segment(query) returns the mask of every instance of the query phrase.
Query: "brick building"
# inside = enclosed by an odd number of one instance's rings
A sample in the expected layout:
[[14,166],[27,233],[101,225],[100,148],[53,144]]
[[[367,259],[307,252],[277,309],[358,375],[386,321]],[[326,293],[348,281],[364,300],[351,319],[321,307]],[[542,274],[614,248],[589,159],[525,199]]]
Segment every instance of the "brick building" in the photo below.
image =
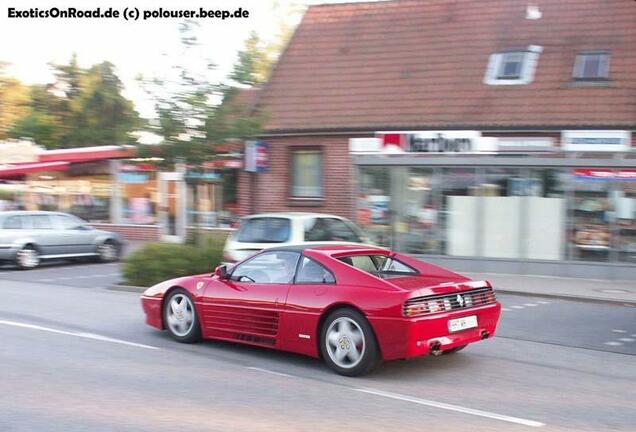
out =
[[[255,105],[268,118],[262,139],[269,144],[269,166],[266,172],[239,174],[239,203],[243,213],[271,211],[315,211],[335,213],[353,218],[383,243],[463,269],[616,277],[636,276],[636,156],[633,142],[636,114],[636,5],[630,1],[571,0],[555,1],[487,0],[435,0],[429,1],[397,0],[377,2],[310,6]],[[546,233],[555,240],[544,246],[535,240]]]

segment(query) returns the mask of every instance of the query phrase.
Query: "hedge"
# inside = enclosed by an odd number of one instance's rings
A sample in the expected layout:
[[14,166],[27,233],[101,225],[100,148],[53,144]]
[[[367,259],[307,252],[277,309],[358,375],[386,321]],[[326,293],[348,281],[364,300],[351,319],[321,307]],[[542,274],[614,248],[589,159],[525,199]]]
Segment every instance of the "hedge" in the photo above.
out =
[[199,246],[188,244],[156,243],[148,243],[128,256],[123,265],[123,273],[124,283],[128,285],[148,287],[165,280],[186,275],[212,273],[222,260],[223,243],[216,241],[207,241],[205,245]]

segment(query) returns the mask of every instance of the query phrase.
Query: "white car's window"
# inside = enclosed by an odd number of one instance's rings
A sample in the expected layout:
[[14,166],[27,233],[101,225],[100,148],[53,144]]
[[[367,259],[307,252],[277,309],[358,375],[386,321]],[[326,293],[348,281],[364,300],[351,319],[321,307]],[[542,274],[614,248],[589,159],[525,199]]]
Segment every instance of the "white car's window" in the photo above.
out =
[[81,219],[68,215],[54,215],[53,217],[55,218],[59,226],[63,229],[68,230],[72,229],[76,229],[80,226],[86,225]]
[[260,217],[242,220],[236,236],[236,241],[247,243],[282,243],[288,241],[291,235],[291,222],[288,218],[270,217]]
[[249,260],[236,266],[232,271],[231,279],[238,282],[255,283],[271,283],[276,284],[287,283],[291,283],[293,279],[300,254],[296,252],[284,251],[274,251],[260,254]]
[[53,229],[52,221],[48,215],[32,215],[28,217],[31,219],[31,225],[33,229]]
[[335,283],[335,278],[332,273],[323,266],[310,258],[303,257],[295,281],[298,284],[310,284]]
[[340,219],[334,218],[317,217],[308,219],[305,222],[305,241],[334,241],[361,242],[361,239],[352,224]]
[[19,216],[11,216],[6,219],[3,225],[4,230],[5,229],[22,229],[23,227],[22,222],[22,218]]
[[374,255],[354,255],[337,258],[341,261],[347,264],[364,271],[381,277],[400,276],[415,274],[419,274],[416,270],[409,266],[387,255],[376,254]]

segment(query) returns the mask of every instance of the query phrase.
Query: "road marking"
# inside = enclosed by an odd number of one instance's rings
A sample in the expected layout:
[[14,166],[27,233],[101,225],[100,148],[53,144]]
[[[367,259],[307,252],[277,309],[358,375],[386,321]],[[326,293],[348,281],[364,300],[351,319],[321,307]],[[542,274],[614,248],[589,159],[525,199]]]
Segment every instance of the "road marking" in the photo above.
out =
[[500,310],[505,311],[511,311],[511,309],[501,307],[503,308]]
[[352,390],[392,399],[404,401],[426,406],[448,410],[483,417],[489,418],[532,427],[542,427],[546,425],[540,422],[484,411],[464,407],[430,400],[422,399],[404,395],[365,388],[352,388]]
[[518,309],[524,309],[524,307],[522,306],[514,305],[512,306],[511,307],[511,308]]
[[91,333],[67,331],[25,323],[4,320],[0,320],[0,324],[10,326],[42,331],[78,337],[87,339],[96,340],[118,344],[132,346],[146,349],[159,350],[160,348],[153,346],[131,342],[123,340]]
[[617,333],[626,333],[626,330],[618,329],[612,329],[612,332]]
[[614,346],[619,346],[624,344],[622,342],[610,341],[609,342],[605,342],[605,345]]
[[539,306],[537,304],[531,303],[525,303],[524,306],[533,307]]
[[248,369],[266,373],[279,376],[289,377],[293,377],[293,375],[291,375],[280,372],[273,371],[266,369],[255,367],[247,367],[247,366],[244,368]]
[[550,302],[546,301],[537,301],[537,303],[542,304],[550,304]]
[[633,342],[636,340],[632,338],[620,338],[617,340],[624,342]]

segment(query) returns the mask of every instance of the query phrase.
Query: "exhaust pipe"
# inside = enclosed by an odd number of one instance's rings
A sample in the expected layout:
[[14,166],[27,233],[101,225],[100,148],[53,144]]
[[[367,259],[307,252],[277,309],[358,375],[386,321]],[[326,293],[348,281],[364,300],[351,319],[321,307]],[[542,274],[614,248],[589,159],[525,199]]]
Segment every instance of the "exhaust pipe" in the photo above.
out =
[[440,356],[443,352],[441,349],[441,343],[438,341],[434,341],[430,343],[430,353],[436,356]]
[[486,339],[490,336],[488,331],[484,330],[483,330],[480,335],[481,339],[481,340],[485,340]]

